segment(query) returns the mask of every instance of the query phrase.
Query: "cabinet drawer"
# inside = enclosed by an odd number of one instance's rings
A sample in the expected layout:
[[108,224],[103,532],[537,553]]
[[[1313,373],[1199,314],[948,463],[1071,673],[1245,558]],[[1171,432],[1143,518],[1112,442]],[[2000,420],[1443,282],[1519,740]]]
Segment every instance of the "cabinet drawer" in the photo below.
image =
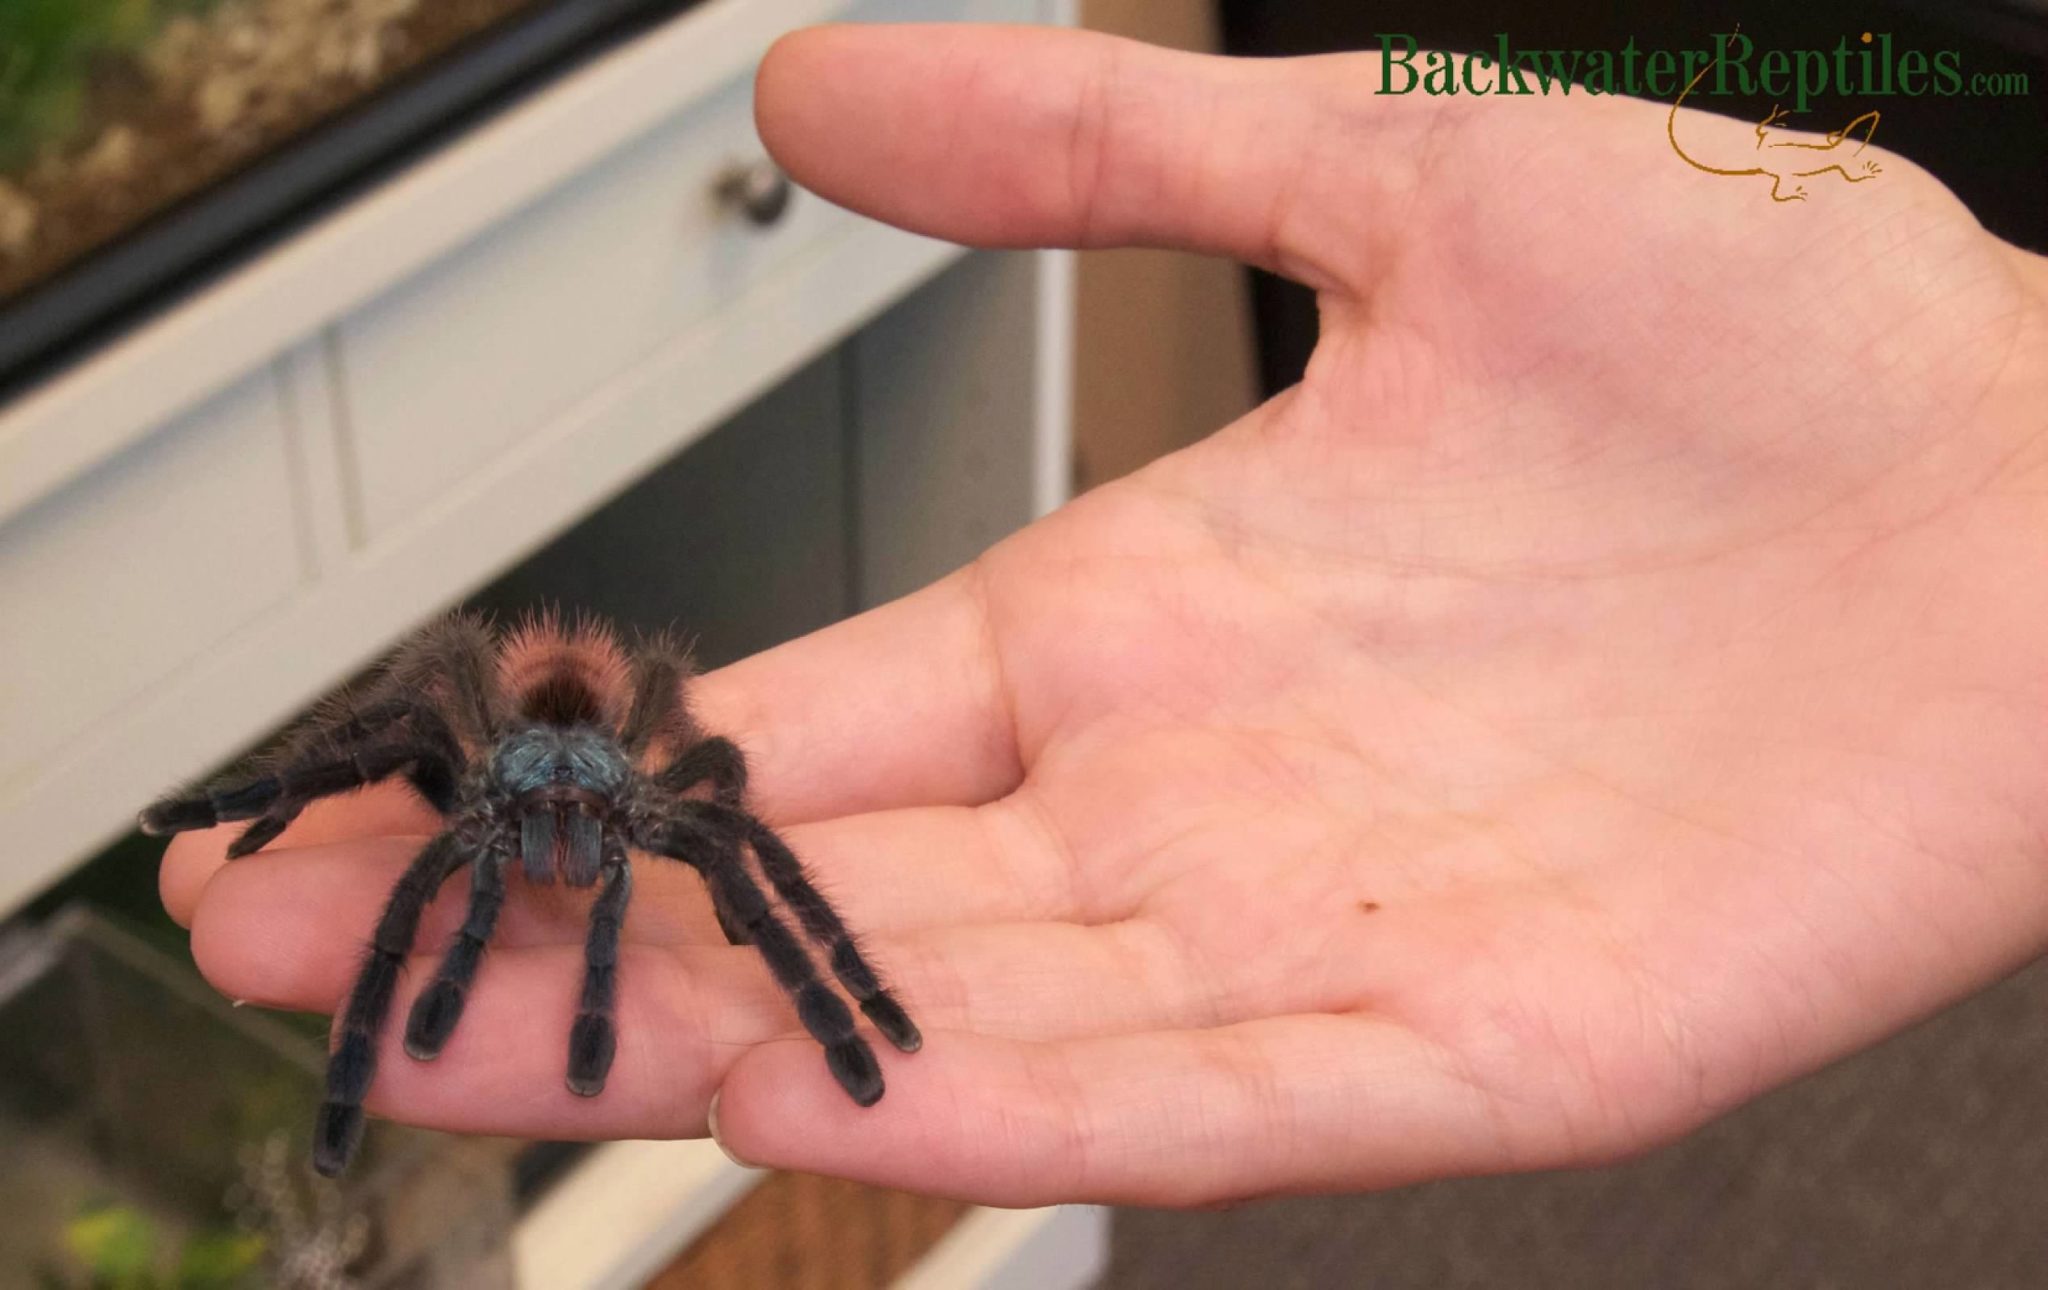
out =
[[339,329],[364,537],[378,536],[679,333],[728,304],[766,273],[853,216],[798,191],[778,220],[760,227],[716,199],[715,190],[729,167],[764,157],[751,120],[751,78],[746,76],[624,149],[479,241],[347,320]]
[[[722,178],[739,165],[766,161],[752,121],[752,60],[745,71],[460,250],[349,316],[337,328],[358,539],[373,542],[470,478],[694,325],[708,321],[753,290],[849,232],[862,219],[799,189],[773,222],[758,226],[716,195]],[[1039,15],[1039,0],[868,0],[845,15],[856,20],[1028,20]],[[678,424],[676,442],[692,428]]]
[[266,369],[167,425],[134,448],[0,524],[0,731],[0,799],[7,798],[69,740],[168,678],[240,626],[293,593],[302,571],[280,394],[274,375]]

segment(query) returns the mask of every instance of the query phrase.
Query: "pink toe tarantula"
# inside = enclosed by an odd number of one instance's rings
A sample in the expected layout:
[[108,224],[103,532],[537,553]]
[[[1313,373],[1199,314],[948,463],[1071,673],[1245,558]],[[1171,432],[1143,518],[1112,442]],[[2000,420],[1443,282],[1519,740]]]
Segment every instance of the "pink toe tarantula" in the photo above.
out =
[[309,802],[401,775],[443,818],[442,830],[422,848],[390,893],[343,1013],[315,1131],[314,1166],[331,1177],[345,1168],[361,1141],[364,1099],[376,1070],[378,1039],[424,910],[448,878],[466,865],[472,869],[467,916],[406,1020],[404,1048],[416,1060],[433,1059],[451,1038],[505,898],[509,871],[532,883],[594,888],[581,994],[567,1043],[566,1085],[583,1097],[601,1093],[618,1044],[614,1020],[621,930],[632,884],[631,850],[688,864],[701,874],[726,938],[758,950],[844,1091],[860,1106],[874,1105],[885,1089],[876,1056],[746,863],[750,853],[770,888],[824,955],[840,985],[894,1048],[914,1053],[921,1034],[859,951],[840,917],[781,838],[744,806],[747,767],[735,743],[699,729],[686,702],[689,659],[665,640],[624,648],[609,627],[589,621],[567,628],[551,617],[527,622],[501,639],[479,619],[458,615],[438,622],[403,644],[362,692],[336,700],[283,742],[251,776],[159,801],[140,817],[143,830],[158,835],[250,820],[228,850],[230,859],[250,855],[277,837]]

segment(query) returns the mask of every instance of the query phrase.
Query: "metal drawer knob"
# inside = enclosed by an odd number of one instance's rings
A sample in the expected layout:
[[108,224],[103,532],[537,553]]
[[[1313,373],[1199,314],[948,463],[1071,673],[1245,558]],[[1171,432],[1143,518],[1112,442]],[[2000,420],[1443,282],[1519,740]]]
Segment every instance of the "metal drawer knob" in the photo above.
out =
[[769,158],[733,165],[720,176],[714,191],[721,204],[740,213],[745,219],[758,227],[771,227],[784,216],[791,202],[794,187],[787,175]]

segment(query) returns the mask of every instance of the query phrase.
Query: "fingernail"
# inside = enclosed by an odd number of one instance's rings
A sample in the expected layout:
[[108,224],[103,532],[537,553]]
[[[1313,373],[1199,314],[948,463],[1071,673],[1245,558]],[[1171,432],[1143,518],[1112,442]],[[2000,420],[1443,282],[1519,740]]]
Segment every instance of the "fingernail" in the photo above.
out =
[[720,1134],[718,1114],[722,1090],[715,1091],[707,1107],[707,1126],[712,1139],[724,1154],[735,1164],[745,1168],[757,1168],[752,1163],[744,1159],[729,1146]]

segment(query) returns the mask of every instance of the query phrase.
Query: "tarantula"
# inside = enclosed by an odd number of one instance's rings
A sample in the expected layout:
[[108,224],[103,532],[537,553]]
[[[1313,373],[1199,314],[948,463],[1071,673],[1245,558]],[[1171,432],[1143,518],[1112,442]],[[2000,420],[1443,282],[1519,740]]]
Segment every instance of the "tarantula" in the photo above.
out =
[[743,806],[746,763],[733,741],[701,731],[686,702],[689,658],[664,640],[625,649],[608,627],[590,620],[566,627],[552,616],[529,620],[500,641],[481,619],[457,615],[432,625],[402,645],[361,693],[334,700],[286,739],[255,776],[159,801],[142,813],[141,828],[156,835],[251,820],[227,850],[231,860],[257,851],[278,836],[309,802],[401,775],[444,819],[444,827],[416,856],[389,895],[341,1019],[315,1132],[313,1164],[328,1177],[343,1171],[361,1142],[364,1100],[376,1068],[378,1038],[423,912],[445,880],[466,864],[473,869],[467,916],[408,1015],[403,1046],[415,1060],[437,1057],[455,1028],[506,894],[506,869],[516,866],[528,883],[598,888],[590,914],[582,992],[568,1040],[567,1085],[582,1097],[600,1094],[614,1057],[619,939],[632,882],[629,848],[692,865],[705,880],[719,925],[731,943],[753,945],[787,994],[840,1086],[860,1106],[874,1105],[885,1089],[874,1053],[744,863],[747,852],[808,936],[824,950],[834,976],[887,1040],[904,1053],[920,1048],[921,1034],[857,948],[845,925],[780,837]]

